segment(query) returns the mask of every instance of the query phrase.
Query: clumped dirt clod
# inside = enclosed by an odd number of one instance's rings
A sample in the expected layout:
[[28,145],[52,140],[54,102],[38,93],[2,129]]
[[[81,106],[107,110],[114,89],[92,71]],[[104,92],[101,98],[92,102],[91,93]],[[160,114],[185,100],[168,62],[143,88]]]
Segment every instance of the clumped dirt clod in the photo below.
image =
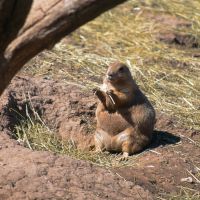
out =
[[135,164],[131,167],[124,167],[107,170],[96,166],[87,162],[72,159],[66,156],[56,155],[46,152],[35,152],[20,146],[18,142],[13,140],[8,137],[14,129],[13,129],[20,119],[17,113],[21,113],[21,118],[26,115],[27,109],[31,101],[32,110],[37,111],[43,121],[63,138],[67,140],[73,139],[77,145],[77,147],[89,150],[93,145],[92,139],[93,135],[93,128],[95,124],[94,112],[96,107],[96,101],[92,93],[83,91],[77,86],[67,86],[58,81],[47,80],[42,78],[16,77],[5,93],[1,98],[1,117],[0,152],[1,158],[0,162],[1,166],[0,175],[0,199],[45,199],[73,199],[134,199],[152,199],[160,193],[174,193],[179,191],[179,186],[189,187],[196,190],[200,189],[199,185],[193,177],[193,183],[181,182],[181,179],[190,176],[189,171],[195,172],[195,166],[199,166],[199,150],[198,141],[200,137],[199,132],[177,127],[176,120],[163,114],[157,114],[157,120],[156,129],[152,143],[147,150],[135,155]]

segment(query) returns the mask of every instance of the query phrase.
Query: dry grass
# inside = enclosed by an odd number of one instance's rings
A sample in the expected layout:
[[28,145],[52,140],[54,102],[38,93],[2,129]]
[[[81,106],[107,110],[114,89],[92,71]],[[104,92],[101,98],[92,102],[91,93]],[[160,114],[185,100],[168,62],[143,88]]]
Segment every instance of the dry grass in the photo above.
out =
[[19,111],[13,110],[15,112],[17,121],[12,134],[12,137],[18,141],[22,145],[32,150],[48,151],[59,154],[67,155],[80,160],[86,160],[96,165],[101,166],[108,168],[117,168],[125,166],[134,166],[136,160],[139,155],[132,156],[125,160],[121,160],[119,159],[121,155],[117,154],[103,153],[96,153],[93,151],[84,151],[78,148],[73,140],[67,141],[62,141],[57,135],[54,130],[49,129],[49,128],[41,118],[34,108],[32,103],[30,99],[26,99],[25,108],[26,106],[26,112],[22,115]]
[[159,197],[156,199],[163,200],[199,200],[200,198],[200,192],[196,190],[185,187],[180,187],[180,191],[179,194],[175,195],[167,195],[169,196],[165,198]]
[[[199,48],[189,48],[181,46],[159,42],[156,38],[156,34],[162,31],[171,31],[179,33],[186,33],[195,37],[200,45],[200,0],[191,0],[147,0],[143,1],[137,0],[131,0],[126,3],[106,13],[82,27],[71,35],[65,38],[50,51],[45,51],[32,60],[26,65],[21,73],[26,73],[36,76],[43,76],[50,79],[61,79],[64,83],[78,85],[84,89],[91,89],[100,84],[107,65],[111,62],[118,60],[125,62],[129,65],[137,82],[152,102],[157,110],[177,118],[182,126],[193,129],[200,130],[200,58],[192,55],[199,54]],[[100,166],[113,167],[117,167],[127,165],[132,165],[137,157],[133,157],[127,162],[119,162],[116,155],[98,154],[93,154],[89,152],[81,152],[74,146],[73,142],[63,143],[55,137],[52,131],[40,123],[28,119],[15,128],[18,140],[28,147],[32,149],[46,150],[63,154],[67,154],[73,157],[80,159],[88,160]],[[191,27],[180,27],[176,28],[153,19],[152,16],[161,16],[159,15],[174,16],[186,20],[191,23]],[[192,200],[200,199],[200,194],[194,190],[191,194],[191,190],[182,188],[179,195],[166,198],[173,200],[185,199]]]
[[[53,50],[44,52],[27,64],[24,69],[26,73],[61,79],[67,84],[76,84],[83,88],[91,89],[99,84],[102,76],[105,71],[106,65],[115,60],[120,60],[129,64],[134,76],[138,83],[153,103],[158,110],[176,117],[181,124],[188,128],[200,130],[200,93],[200,83],[198,75],[200,71],[199,57],[192,57],[199,52],[199,48],[186,48],[175,45],[170,45],[160,42],[155,39],[155,35],[162,30],[172,30],[177,32],[186,33],[195,36],[199,41],[200,35],[200,2],[196,0],[191,1],[187,0],[173,1],[163,0],[150,0],[146,1],[132,0],[104,14],[95,20],[82,27],[71,35],[56,45]],[[191,23],[191,28],[179,27],[175,29],[165,24],[163,24],[149,17],[149,12],[151,15],[159,15],[176,16],[182,19],[187,20]]]
[[96,165],[101,166],[108,168],[114,167],[133,166],[137,156],[133,156],[127,160],[121,161],[119,159],[119,155],[115,154],[101,153],[96,153],[92,152],[84,151],[77,149],[75,143],[72,141],[64,142],[55,136],[54,132],[53,132],[43,123],[37,119],[33,119],[29,118],[28,120],[26,119],[25,121],[21,121],[20,124],[15,127],[15,132],[14,136],[18,141],[18,142],[24,146],[33,150],[35,150],[50,151],[55,153],[67,155],[77,159],[84,160],[86,160]]

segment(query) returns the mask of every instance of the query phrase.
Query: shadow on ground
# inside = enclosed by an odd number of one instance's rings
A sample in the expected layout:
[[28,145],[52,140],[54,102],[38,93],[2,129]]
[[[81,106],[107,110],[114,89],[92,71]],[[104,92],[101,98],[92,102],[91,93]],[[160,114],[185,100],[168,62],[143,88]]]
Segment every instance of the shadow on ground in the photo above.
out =
[[155,148],[156,148],[160,146],[164,146],[178,143],[179,141],[180,143],[181,138],[179,136],[173,135],[173,134],[166,131],[161,131],[155,130],[153,133],[153,137],[151,145],[148,147],[152,149]]

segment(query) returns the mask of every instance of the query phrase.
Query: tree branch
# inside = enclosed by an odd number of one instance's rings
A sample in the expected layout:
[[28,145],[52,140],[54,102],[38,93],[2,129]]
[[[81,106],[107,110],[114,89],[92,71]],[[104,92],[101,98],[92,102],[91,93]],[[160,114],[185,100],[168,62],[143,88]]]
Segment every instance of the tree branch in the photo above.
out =
[[[59,41],[62,37],[70,33],[85,23],[93,19],[99,15],[103,12],[125,1],[126,0],[47,0],[34,0],[33,2],[30,0],[26,0],[27,4],[26,5],[22,5],[24,1],[18,0],[13,13],[16,15],[12,15],[13,21],[14,22],[10,22],[10,29],[11,35],[7,41],[11,41],[7,46],[5,50],[1,56],[0,54],[0,94],[1,94],[12,78],[23,65],[30,59],[36,55],[36,54]],[[13,35],[17,37],[13,40]],[[23,16],[19,15],[23,12]]]

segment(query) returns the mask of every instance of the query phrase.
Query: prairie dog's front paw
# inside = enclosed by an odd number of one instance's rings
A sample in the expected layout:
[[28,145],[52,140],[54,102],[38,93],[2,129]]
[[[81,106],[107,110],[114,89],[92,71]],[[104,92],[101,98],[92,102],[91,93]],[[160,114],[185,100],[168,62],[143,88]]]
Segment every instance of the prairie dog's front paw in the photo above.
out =
[[98,96],[98,97],[103,95],[101,90],[98,88],[97,88],[93,89],[93,91],[94,95]]
[[114,103],[115,105],[115,102],[113,98],[114,91],[112,90],[108,90],[106,93],[110,99],[113,105]]
[[108,87],[107,84],[103,83],[105,84],[103,84],[100,86],[100,90],[106,93],[108,91]]
[[92,89],[92,91],[95,96],[98,92],[99,90],[100,92],[99,88],[96,88]]
[[93,92],[96,97],[103,103],[105,103],[106,99],[105,101],[105,92],[104,92],[98,88],[97,89],[93,89]]

